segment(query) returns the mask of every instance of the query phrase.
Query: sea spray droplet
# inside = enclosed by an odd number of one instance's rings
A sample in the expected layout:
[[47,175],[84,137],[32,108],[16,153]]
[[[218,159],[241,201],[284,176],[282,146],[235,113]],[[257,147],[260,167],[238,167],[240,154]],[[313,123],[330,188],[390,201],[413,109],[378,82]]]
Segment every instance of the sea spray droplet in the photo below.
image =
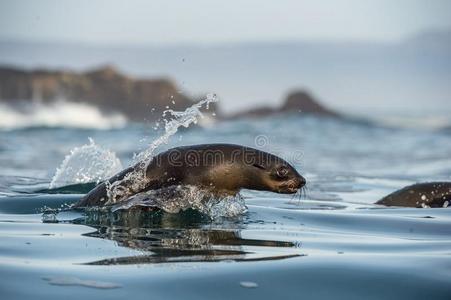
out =
[[89,138],[89,143],[80,147],[75,147],[65,158],[56,172],[48,188],[55,188],[70,184],[80,183],[97,182],[97,183],[112,176],[123,169],[121,162],[116,156],[114,152],[96,145],[93,139]]

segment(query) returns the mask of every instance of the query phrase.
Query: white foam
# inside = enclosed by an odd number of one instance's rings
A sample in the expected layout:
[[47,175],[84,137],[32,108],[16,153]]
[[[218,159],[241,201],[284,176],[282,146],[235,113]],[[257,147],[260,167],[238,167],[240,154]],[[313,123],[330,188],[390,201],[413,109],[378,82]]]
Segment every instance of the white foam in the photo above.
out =
[[66,127],[83,128],[108,129],[122,127],[127,123],[127,119],[122,115],[117,113],[111,114],[103,114],[98,107],[85,103],[77,103],[65,101],[57,101],[51,103],[31,102],[20,108],[0,103],[0,129],[10,129],[34,127],[44,126],[49,127]]

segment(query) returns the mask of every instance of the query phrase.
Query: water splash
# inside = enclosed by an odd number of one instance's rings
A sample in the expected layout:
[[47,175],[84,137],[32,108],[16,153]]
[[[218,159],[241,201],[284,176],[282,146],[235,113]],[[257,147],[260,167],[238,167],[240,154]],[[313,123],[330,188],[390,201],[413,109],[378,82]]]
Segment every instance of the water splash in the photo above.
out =
[[89,138],[89,143],[80,147],[74,148],[65,158],[56,172],[48,188],[56,188],[70,184],[78,183],[99,182],[112,176],[123,169],[121,162],[112,151],[102,148],[96,144],[93,139]]
[[199,117],[203,118],[204,117],[200,109],[205,105],[207,110],[209,108],[209,104],[218,101],[216,94],[207,94],[206,98],[202,100],[188,108],[184,111],[175,111],[170,109],[163,112],[163,118],[169,115],[173,117],[168,120],[164,118],[165,126],[165,132],[158,138],[151,143],[147,149],[138,154],[134,158],[134,163],[144,163],[147,165],[151,161],[154,152],[157,148],[163,144],[167,144],[170,137],[174,135],[178,130],[182,126],[186,128],[193,124],[197,124]]
[[[122,179],[112,183],[107,182],[107,192],[108,198],[107,205],[116,205],[113,210],[126,209],[136,206],[145,206],[158,208],[170,213],[176,213],[189,209],[194,209],[213,218],[224,217],[233,217],[241,215],[248,210],[241,196],[225,196],[219,197],[199,188],[192,186],[180,186],[164,189],[141,192],[148,186],[148,180],[145,175],[145,171],[154,156],[155,150],[163,144],[167,144],[170,138],[177,132],[180,127],[188,127],[192,124],[197,124],[200,118],[204,117],[201,111],[203,107],[209,108],[209,104],[218,100],[215,94],[208,94],[206,98],[182,111],[167,110],[163,112],[164,128],[164,133],[150,144],[148,148],[135,156],[133,160],[135,168]],[[122,165],[113,152],[100,148],[90,138],[90,143],[81,147],[74,148],[57,170],[49,188],[54,188],[71,183],[100,182],[114,175],[122,169]]]
[[[204,105],[208,109],[210,103],[217,102],[217,98],[215,94],[208,94],[206,98],[189,107],[184,111],[167,110],[163,112],[163,116],[165,124],[165,130],[163,134],[151,143],[147,149],[136,155],[133,160],[133,164],[135,164],[134,170],[128,173],[124,178],[113,183],[107,183],[107,192],[108,200],[106,204],[111,205],[127,199],[133,195],[145,189],[148,185],[148,180],[145,175],[145,172],[154,155],[156,149],[163,144],[167,144],[171,136],[172,136],[177,132],[180,127],[187,127],[198,122],[198,118],[203,116],[201,109]],[[165,119],[168,115],[170,115],[170,119]]]
[[231,196],[228,195],[222,196],[215,195],[208,191],[194,186],[179,186],[172,187],[144,192],[135,195],[131,197],[126,201],[120,203],[113,207],[113,211],[129,209],[133,207],[150,207],[160,209],[170,213],[178,213],[190,209],[196,210],[214,219],[222,217],[235,217],[244,214],[247,210],[244,200],[241,195]]

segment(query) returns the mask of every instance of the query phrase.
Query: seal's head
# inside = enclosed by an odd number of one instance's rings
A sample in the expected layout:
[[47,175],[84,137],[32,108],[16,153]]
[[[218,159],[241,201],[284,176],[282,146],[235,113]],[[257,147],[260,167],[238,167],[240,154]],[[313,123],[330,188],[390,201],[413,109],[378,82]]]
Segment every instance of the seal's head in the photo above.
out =
[[306,184],[306,180],[296,170],[296,169],[287,162],[279,157],[265,152],[261,152],[265,154],[263,158],[259,156],[257,160],[250,166],[253,179],[250,182],[247,188],[251,189],[272,191],[273,192],[287,194],[292,194],[296,193]]

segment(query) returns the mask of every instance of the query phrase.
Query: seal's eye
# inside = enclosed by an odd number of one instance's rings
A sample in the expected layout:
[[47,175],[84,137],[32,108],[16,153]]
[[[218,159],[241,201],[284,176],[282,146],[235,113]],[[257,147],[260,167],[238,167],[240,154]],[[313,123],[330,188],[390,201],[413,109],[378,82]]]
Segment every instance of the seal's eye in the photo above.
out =
[[281,178],[285,178],[288,174],[288,168],[287,168],[284,166],[280,167],[277,171],[277,176]]

